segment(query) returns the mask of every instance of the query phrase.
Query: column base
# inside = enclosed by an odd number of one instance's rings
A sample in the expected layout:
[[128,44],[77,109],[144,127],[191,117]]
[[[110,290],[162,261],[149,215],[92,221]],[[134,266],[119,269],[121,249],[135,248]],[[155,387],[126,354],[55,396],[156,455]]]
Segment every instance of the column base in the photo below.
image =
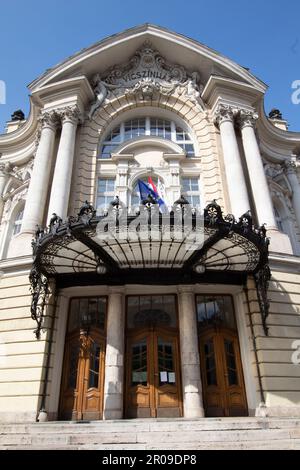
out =
[[25,256],[32,255],[32,247],[31,243],[33,238],[33,233],[25,232],[19,232],[21,233],[17,235],[13,238],[12,238],[8,247],[7,254],[6,258],[11,258]]
[[201,405],[202,401],[198,392],[190,393],[189,392],[184,394],[184,418],[201,418],[205,417],[205,414],[204,409]]
[[104,396],[104,401],[103,420],[107,420],[122,419],[123,417],[123,395],[121,394],[109,394]]
[[270,239],[270,248],[269,246],[270,251],[287,254],[293,254],[293,250],[290,239],[288,235],[277,230],[270,228],[268,229],[267,230],[267,235]]

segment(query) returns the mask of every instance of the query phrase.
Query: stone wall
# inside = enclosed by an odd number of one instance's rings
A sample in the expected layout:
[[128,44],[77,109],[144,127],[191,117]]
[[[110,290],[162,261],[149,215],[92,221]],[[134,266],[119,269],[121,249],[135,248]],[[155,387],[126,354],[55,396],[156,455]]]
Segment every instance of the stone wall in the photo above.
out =
[[36,325],[30,316],[30,308],[31,298],[29,288],[28,272],[23,271],[17,274],[3,276],[0,280],[0,421],[35,421],[40,403],[45,371],[46,352],[48,345],[48,332],[50,309],[48,307],[45,327],[40,340],[35,339],[34,330]]
[[[268,336],[264,336],[256,294],[253,282],[249,283],[249,294],[252,318],[259,362],[259,366],[266,403],[269,415],[277,415],[300,416],[300,364],[293,363],[293,352],[296,357],[295,351],[296,347],[294,342],[298,340],[300,345],[300,274],[287,273],[273,270],[269,289],[270,311],[267,321],[268,330]],[[300,362],[300,352],[298,358]]]

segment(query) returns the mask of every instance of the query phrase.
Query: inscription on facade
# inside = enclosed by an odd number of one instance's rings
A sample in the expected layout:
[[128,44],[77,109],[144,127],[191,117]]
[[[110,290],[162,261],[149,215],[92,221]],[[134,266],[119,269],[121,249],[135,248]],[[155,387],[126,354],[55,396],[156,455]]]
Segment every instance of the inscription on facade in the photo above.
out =
[[146,42],[141,49],[137,50],[128,63],[113,66],[103,74],[98,74],[93,78],[93,83],[96,99],[92,105],[88,117],[91,119],[97,109],[111,98],[123,94],[135,94],[141,99],[145,100],[154,98],[157,93],[169,94],[174,93],[175,89],[192,101],[196,104],[200,104],[204,108],[200,96],[203,87],[200,83],[200,78],[198,72],[193,72],[189,73],[183,66],[167,62],[160,54],[160,53],[152,48],[150,43]]

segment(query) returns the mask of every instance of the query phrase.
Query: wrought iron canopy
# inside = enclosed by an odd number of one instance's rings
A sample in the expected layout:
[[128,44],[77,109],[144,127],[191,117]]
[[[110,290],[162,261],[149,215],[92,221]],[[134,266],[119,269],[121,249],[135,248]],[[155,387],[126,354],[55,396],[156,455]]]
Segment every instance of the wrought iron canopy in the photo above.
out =
[[[196,213],[190,212],[192,222],[189,229],[185,226],[185,217],[188,209],[186,204],[175,203],[172,212],[166,216],[160,213],[153,220],[153,211],[157,207],[149,201],[141,209],[147,216],[141,221],[140,214],[130,216],[118,200],[114,200],[109,216],[97,216],[93,207],[87,201],[81,208],[77,217],[70,217],[64,222],[54,213],[48,229],[38,228],[33,244],[34,262],[31,274],[32,294],[32,315],[37,321],[40,330],[42,320],[44,299],[48,289],[48,280],[53,279],[60,288],[74,285],[139,283],[140,284],[174,284],[200,282],[213,282],[239,284],[244,283],[248,274],[253,274],[257,281],[258,291],[267,278],[261,273],[266,272],[268,260],[268,241],[264,227],[254,228],[250,212],[243,214],[237,222],[231,214],[223,218],[220,206],[214,201],[206,207],[200,224]],[[267,305],[266,294],[262,291],[259,297],[266,318],[268,309]],[[195,246],[195,241],[201,232],[203,243]],[[99,236],[100,225],[105,236]],[[182,221],[178,235],[178,220]],[[114,230],[109,227],[113,220]]]

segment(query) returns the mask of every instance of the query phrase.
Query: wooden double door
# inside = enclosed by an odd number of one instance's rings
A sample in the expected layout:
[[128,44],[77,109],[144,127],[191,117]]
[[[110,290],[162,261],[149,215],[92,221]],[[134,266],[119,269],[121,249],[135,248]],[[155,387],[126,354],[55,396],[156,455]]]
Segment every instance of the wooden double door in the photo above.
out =
[[100,330],[94,327],[87,331],[81,331],[77,330],[66,337],[64,365],[61,390],[60,411],[60,419],[85,420],[102,419],[103,403],[104,373],[105,349],[105,341]]
[[199,342],[203,395],[204,406],[206,416],[244,416],[248,415],[248,411],[241,361],[238,338],[236,332],[223,328],[209,328],[199,334]]
[[128,334],[127,345],[126,382],[125,405],[125,416],[129,418],[168,417],[178,417],[182,416],[182,406],[178,338],[178,332],[165,328],[148,328],[133,332]]

